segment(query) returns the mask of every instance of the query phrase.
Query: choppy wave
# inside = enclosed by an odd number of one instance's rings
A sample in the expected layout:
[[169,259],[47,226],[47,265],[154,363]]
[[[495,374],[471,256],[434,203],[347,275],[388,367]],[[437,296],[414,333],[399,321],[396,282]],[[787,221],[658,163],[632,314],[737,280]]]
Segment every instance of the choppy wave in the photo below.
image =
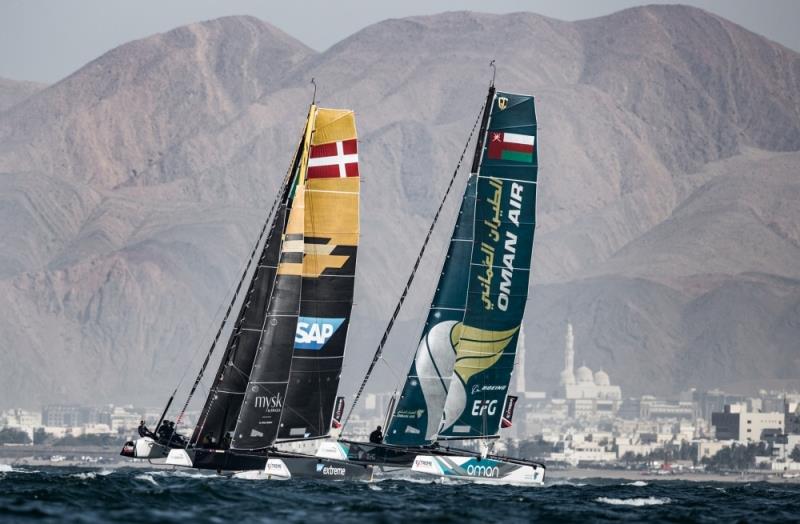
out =
[[[94,467],[43,466],[39,472],[28,466],[15,466],[0,473],[0,522],[88,523],[219,522],[293,522],[335,524],[356,522],[451,521],[456,518],[460,524],[493,522],[499,519],[510,522],[555,521],[612,522],[646,520],[652,524],[663,521],[695,521],[701,513],[707,521],[733,522],[742,521],[784,522],[796,520],[800,483],[773,484],[762,482],[743,483],[706,481],[699,483],[679,480],[596,479],[556,479],[545,488],[446,482],[446,486],[429,479],[383,479],[378,482],[338,482],[295,479],[283,482],[249,482],[204,471],[160,469],[156,467],[109,469]],[[756,513],[762,507],[769,507],[769,511]]]
[[559,486],[569,486],[580,487],[588,485],[586,482],[575,482],[567,480],[557,480],[559,481],[547,482],[547,485],[552,487]]
[[5,464],[0,464],[0,473],[4,473],[11,472],[13,471],[13,467],[11,465]]
[[187,478],[223,478],[214,473],[202,473],[198,471],[167,470],[158,470],[156,471],[147,471],[146,474],[156,477],[164,477]]
[[152,475],[148,474],[141,474],[134,477],[136,480],[140,480],[148,482],[152,484],[152,485],[159,486],[158,482],[154,479]]
[[671,499],[666,497],[662,498],[653,497],[641,498],[631,498],[627,499],[603,497],[599,497],[594,500],[603,503],[615,505],[636,506],[644,506],[670,504]]

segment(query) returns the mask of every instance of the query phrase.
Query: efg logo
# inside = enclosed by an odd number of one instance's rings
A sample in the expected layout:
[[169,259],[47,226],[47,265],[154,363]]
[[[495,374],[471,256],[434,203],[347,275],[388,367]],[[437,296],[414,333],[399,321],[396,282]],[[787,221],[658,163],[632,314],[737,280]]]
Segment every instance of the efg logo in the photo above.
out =
[[344,322],[344,318],[299,317],[296,331],[294,348],[308,350],[320,350]]

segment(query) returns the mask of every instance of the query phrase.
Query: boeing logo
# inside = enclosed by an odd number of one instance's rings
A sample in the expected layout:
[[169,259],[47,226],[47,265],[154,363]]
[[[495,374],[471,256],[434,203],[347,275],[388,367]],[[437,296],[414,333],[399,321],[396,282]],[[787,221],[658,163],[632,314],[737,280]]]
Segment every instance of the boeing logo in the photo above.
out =
[[299,317],[296,331],[294,348],[308,350],[320,350],[328,341],[338,329],[345,320],[342,318]]

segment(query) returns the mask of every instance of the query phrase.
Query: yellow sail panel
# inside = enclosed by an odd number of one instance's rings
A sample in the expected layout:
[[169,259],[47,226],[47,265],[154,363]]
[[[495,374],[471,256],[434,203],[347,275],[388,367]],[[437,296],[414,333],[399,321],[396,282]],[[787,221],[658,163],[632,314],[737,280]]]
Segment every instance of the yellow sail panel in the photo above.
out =
[[318,108],[317,111],[314,131],[311,143],[312,146],[353,139],[357,138],[354,113],[350,110],[336,109]]
[[360,191],[359,177],[347,177],[343,178],[312,178],[307,181],[306,188],[306,192],[327,192],[350,193],[358,194]]
[[359,237],[359,203],[360,179],[358,167],[357,137],[354,113],[348,110],[318,108],[316,112],[314,133],[311,141],[306,182],[304,226],[305,247],[302,273],[304,277],[317,278],[324,274],[350,276],[353,270]]
[[[329,243],[334,245],[357,246],[359,235],[359,193],[345,192],[310,191],[306,195],[306,199],[304,232],[306,240],[306,244],[311,243]],[[309,242],[311,238],[316,239],[327,239],[328,242],[321,242],[317,240]]]

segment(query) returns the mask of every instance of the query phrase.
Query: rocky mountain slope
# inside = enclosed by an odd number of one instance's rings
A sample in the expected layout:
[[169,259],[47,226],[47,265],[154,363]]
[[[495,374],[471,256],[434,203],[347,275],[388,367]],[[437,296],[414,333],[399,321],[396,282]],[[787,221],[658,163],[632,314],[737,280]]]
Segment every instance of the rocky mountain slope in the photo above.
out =
[[0,112],[4,111],[19,103],[38,91],[42,90],[46,86],[40,83],[24,81],[18,81],[2,78],[0,78]]
[[[8,104],[0,116],[0,321],[0,405],[37,405],[41,402],[160,402],[181,376],[192,377],[220,319],[220,308],[238,277],[302,127],[314,76],[321,104],[357,110],[363,179],[363,226],[353,330],[345,379],[359,377],[380,335],[485,96],[491,58],[498,60],[498,85],[507,90],[535,93],[540,124],[541,164],[534,277],[526,320],[528,381],[534,389],[553,389],[561,365],[566,318],[575,324],[577,360],[606,370],[626,393],[665,393],[692,386],[709,387],[744,381],[800,378],[800,181],[800,55],[704,11],[680,6],[634,8],[605,17],[570,23],[526,13],[490,15],[463,12],[385,21],[366,28],[319,54],[265,22],[247,17],[232,17],[186,26],[115,48],[54,85]],[[449,228],[456,201],[452,201],[386,357],[396,373],[404,374]],[[394,380],[386,368],[378,377]]]

